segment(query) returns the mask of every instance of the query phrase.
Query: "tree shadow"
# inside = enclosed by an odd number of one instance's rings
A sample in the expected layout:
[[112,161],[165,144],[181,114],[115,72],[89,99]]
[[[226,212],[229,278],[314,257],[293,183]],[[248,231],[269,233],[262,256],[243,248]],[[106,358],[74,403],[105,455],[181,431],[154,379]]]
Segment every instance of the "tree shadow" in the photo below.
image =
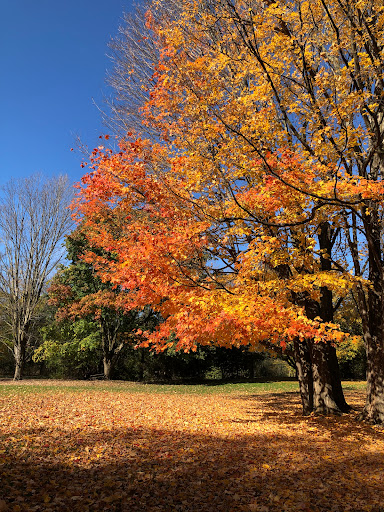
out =
[[249,404],[249,408],[245,412],[255,419],[250,421],[259,422],[262,420],[275,420],[279,422],[290,422],[296,418],[302,419],[302,409],[300,405],[300,396],[298,392],[292,391],[287,392],[254,394],[230,396],[227,399],[240,400]]
[[245,395],[230,397],[227,399],[242,400],[250,405],[245,411],[247,418],[234,418],[232,421],[236,423],[257,423],[266,422],[277,425],[276,427],[284,425],[292,428],[296,428],[305,425],[315,428],[318,433],[327,433],[333,438],[337,438],[341,440],[353,437],[356,439],[369,437],[367,438],[384,441],[384,427],[374,427],[364,422],[358,420],[359,415],[362,410],[362,400],[365,392],[352,389],[346,393],[347,401],[354,407],[349,413],[338,416],[317,416],[313,415],[307,416],[303,416],[300,401],[300,396],[298,392],[273,393],[253,395]]
[[[384,442],[377,451],[366,451],[350,431],[343,436],[331,437],[324,443],[323,431],[306,434],[276,430],[226,437],[147,428],[118,428],[93,431],[73,431],[44,428],[38,428],[19,432],[27,444],[9,444],[1,467],[3,498],[12,510],[23,512],[36,512],[50,510],[60,512],[108,511],[115,512],[237,512],[262,510],[270,512],[287,511],[321,512],[362,511],[383,512],[384,494],[382,475],[384,471]],[[271,408],[275,397],[260,397],[265,411]],[[365,441],[374,439],[363,431]],[[282,398],[290,404],[291,394]],[[333,426],[328,426],[328,432],[333,432]],[[293,428],[296,418],[291,418]]]

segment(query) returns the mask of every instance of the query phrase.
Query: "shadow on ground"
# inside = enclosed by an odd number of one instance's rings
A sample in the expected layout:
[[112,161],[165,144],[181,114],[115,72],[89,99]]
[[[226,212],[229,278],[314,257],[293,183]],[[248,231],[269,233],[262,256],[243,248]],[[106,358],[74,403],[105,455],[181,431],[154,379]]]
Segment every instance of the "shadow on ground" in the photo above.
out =
[[[118,429],[72,432],[40,428],[23,431],[20,438],[29,441],[29,445],[8,443],[5,437],[0,441],[5,448],[0,470],[3,498],[12,512],[46,511],[177,512],[297,511],[312,512],[370,511],[384,512],[384,491],[382,477],[384,471],[383,442],[377,454],[373,449],[365,450],[361,440],[371,442],[382,441],[382,434],[374,432],[369,426],[354,425],[348,417],[345,425],[319,418],[305,420],[314,424],[307,432],[290,432],[274,430],[229,438],[154,429]],[[283,410],[287,416],[279,417],[284,421],[291,421],[292,429],[303,421],[297,413],[297,398],[289,392],[285,394],[250,397],[248,403],[258,400],[255,412],[263,415],[269,427]]]

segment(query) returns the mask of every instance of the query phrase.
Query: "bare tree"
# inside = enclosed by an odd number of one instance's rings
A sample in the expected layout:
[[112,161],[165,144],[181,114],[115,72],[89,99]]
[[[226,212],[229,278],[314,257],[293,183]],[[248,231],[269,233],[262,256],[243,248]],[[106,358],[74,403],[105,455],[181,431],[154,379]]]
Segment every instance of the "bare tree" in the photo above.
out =
[[21,380],[28,345],[34,318],[38,312],[40,300],[46,283],[55,267],[63,257],[64,251],[62,242],[65,234],[69,232],[73,222],[68,206],[72,197],[72,188],[66,176],[62,176],[46,180],[39,175],[34,175],[28,178],[10,181],[1,189],[0,204],[0,283],[1,305],[4,321],[8,329],[11,339],[0,339],[4,343],[12,350],[15,360],[14,380]]
[[148,124],[143,124],[142,107],[150,97],[149,92],[152,88],[156,80],[155,74],[160,56],[159,45],[148,23],[148,13],[150,13],[154,23],[166,24],[177,16],[180,9],[180,0],[170,0],[156,4],[148,0],[142,0],[135,10],[124,14],[123,22],[119,29],[119,33],[109,44],[111,60],[113,64],[113,68],[107,77],[107,82],[114,91],[113,97],[106,100],[107,107],[104,111],[100,108],[104,124],[115,134],[123,138],[131,132],[157,138],[159,134],[155,127]]

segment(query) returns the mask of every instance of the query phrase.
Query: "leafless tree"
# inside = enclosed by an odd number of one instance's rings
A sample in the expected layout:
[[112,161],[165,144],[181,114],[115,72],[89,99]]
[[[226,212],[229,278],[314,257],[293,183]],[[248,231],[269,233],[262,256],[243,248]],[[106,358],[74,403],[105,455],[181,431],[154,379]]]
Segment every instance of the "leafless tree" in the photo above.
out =
[[64,251],[62,242],[65,234],[69,232],[73,223],[70,211],[68,207],[72,197],[72,188],[66,176],[49,179],[43,179],[39,174],[19,180],[12,180],[2,187],[0,197],[0,289],[2,316],[10,336],[8,340],[0,335],[0,340],[12,350],[15,360],[14,380],[21,380],[24,362],[33,323],[38,311],[41,298],[45,286],[55,267],[63,257]]
[[152,88],[156,79],[154,74],[158,63],[160,54],[158,43],[148,22],[148,12],[150,12],[154,23],[166,24],[177,16],[180,9],[180,0],[170,0],[156,4],[149,0],[143,0],[134,11],[124,14],[123,21],[118,34],[109,44],[111,60],[114,66],[107,77],[107,82],[114,91],[113,97],[106,100],[106,109],[102,110],[102,118],[107,127],[115,134],[125,139],[128,132],[140,133],[156,138],[159,134],[153,126],[144,125],[142,121],[141,109],[149,97],[149,92]]

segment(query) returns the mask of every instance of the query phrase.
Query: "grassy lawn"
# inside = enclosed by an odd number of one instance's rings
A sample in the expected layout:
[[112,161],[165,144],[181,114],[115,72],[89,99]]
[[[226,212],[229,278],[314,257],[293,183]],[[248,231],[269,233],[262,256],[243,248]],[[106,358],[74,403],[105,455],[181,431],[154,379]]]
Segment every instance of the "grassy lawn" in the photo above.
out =
[[296,381],[241,383],[223,383],[216,381],[208,382],[204,384],[191,385],[183,384],[148,384],[120,381],[71,381],[49,380],[28,380],[18,383],[11,381],[6,381],[0,382],[0,395],[12,393],[42,393],[59,391],[64,389],[69,392],[81,392],[104,391],[122,393],[135,393],[156,394],[160,393],[171,394],[178,394],[209,395],[216,394],[245,393],[286,392],[298,390],[298,385]]
[[0,511],[27,512],[49,511],[176,512],[268,512],[293,511],[316,512],[361,511],[378,512],[383,510],[384,434],[382,429],[357,422],[355,416],[364,403],[364,382],[348,382],[344,385],[348,401],[356,408],[355,412],[338,418],[302,417],[296,383],[292,382],[178,386],[145,385],[125,382],[27,381],[16,384],[2,381],[0,388]]
[[[248,394],[271,393],[298,392],[298,384],[295,380],[289,381],[281,381],[275,382],[271,381],[261,382],[229,383],[223,383],[219,381],[213,381],[202,384],[193,385],[179,384],[149,384],[121,381],[82,381],[38,380],[26,380],[16,384],[13,380],[0,381],[0,396],[6,394],[23,393],[43,393],[60,391],[64,389],[69,392],[81,392],[104,391],[121,393],[178,394],[208,395],[221,394]],[[347,381],[343,383],[344,390],[363,390],[365,387],[365,382],[359,381]]]

